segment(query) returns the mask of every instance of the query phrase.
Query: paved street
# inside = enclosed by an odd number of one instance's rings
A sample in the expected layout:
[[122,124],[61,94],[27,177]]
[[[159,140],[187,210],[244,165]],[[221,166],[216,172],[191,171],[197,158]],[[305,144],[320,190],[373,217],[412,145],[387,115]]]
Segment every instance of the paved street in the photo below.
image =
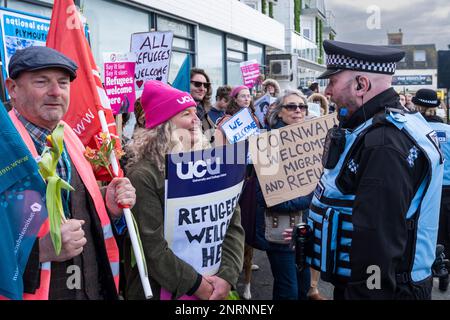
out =
[[[260,270],[253,272],[251,289],[252,295],[252,300],[272,300],[272,289],[273,281],[268,260],[265,252],[261,251],[255,249],[253,263],[260,266]],[[444,293],[441,292],[437,289],[439,280],[435,279],[435,285],[433,289],[433,300],[450,300],[450,290]],[[333,286],[327,283],[321,281],[319,284],[319,289],[322,295],[328,298],[332,299]],[[241,297],[243,291],[242,274],[238,286],[238,291]]]

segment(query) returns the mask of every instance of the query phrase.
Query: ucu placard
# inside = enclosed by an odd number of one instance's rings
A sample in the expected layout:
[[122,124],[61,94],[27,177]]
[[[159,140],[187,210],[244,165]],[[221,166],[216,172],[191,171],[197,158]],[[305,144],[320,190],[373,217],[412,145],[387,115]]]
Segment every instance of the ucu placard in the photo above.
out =
[[183,104],[192,102],[195,103],[195,100],[189,95],[187,95],[183,97],[177,99],[177,101],[180,105],[184,105]]
[[[168,246],[177,257],[194,268],[201,275],[214,275],[219,271],[222,261],[224,241],[241,194],[246,172],[247,142],[207,149],[189,152],[182,155],[178,154],[171,154],[167,155],[165,190],[164,235]],[[242,161],[235,161],[239,151],[244,153]],[[180,161],[180,156],[185,161]]]
[[216,175],[220,173],[220,167],[221,159],[216,157],[214,164],[211,159],[204,160],[200,160],[195,162],[188,162],[187,164],[181,163],[176,163],[176,170],[178,178],[185,180],[190,179],[196,178],[200,178],[204,177],[207,173],[211,175]]

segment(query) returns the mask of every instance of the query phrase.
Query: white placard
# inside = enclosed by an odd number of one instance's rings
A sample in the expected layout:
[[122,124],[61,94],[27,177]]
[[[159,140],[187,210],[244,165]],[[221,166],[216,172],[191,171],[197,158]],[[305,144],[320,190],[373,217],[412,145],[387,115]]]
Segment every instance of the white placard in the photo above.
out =
[[235,143],[244,140],[253,135],[260,133],[260,129],[252,116],[248,108],[244,108],[244,109],[235,114],[233,117],[228,120],[222,125],[222,129],[227,139],[231,143]]
[[130,51],[135,53],[136,57],[135,82],[136,86],[136,91],[140,92],[143,90],[145,81],[150,80],[158,80],[167,84],[169,73],[169,69],[172,51],[173,32],[168,31],[166,32],[157,32],[135,33],[131,35],[131,46]]

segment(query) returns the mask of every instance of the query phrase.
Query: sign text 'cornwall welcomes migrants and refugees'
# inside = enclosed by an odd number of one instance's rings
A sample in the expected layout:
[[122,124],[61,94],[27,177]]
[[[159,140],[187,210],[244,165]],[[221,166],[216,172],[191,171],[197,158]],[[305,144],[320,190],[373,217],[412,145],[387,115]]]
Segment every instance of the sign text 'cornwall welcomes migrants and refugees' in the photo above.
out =
[[320,178],[323,169],[321,160],[327,132],[337,123],[336,114],[326,116],[307,121],[300,124],[287,126],[279,129],[266,132],[259,135],[250,137],[249,143],[250,147],[250,153],[266,203],[269,207],[298,197],[307,195],[314,190]]
[[[247,152],[246,141],[236,144],[223,146],[212,149],[197,151],[183,154],[190,156],[180,161],[177,154],[167,155],[167,161],[165,203],[164,236],[175,255],[189,264],[199,273],[203,275],[213,275],[217,273],[220,266],[222,254],[222,245],[242,191],[246,169],[245,158]],[[243,157],[240,161],[235,157]]]

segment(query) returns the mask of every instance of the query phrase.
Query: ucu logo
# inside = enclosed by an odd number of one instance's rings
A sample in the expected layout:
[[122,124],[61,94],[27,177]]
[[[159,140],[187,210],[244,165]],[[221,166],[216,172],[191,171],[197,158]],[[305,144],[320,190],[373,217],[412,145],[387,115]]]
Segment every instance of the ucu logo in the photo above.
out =
[[[195,162],[189,162],[187,166],[187,172],[183,172],[183,163],[177,163],[176,165],[177,171],[177,175],[179,178],[184,180],[196,178],[202,178],[207,172],[211,175],[216,175],[220,173],[220,165],[221,159],[216,157],[214,164],[211,159],[204,160],[200,160]],[[215,165],[215,168],[212,166]]]
[[181,98],[182,99],[177,99],[177,102],[182,105],[189,102],[193,102],[195,103],[194,99],[190,96],[188,95]]

